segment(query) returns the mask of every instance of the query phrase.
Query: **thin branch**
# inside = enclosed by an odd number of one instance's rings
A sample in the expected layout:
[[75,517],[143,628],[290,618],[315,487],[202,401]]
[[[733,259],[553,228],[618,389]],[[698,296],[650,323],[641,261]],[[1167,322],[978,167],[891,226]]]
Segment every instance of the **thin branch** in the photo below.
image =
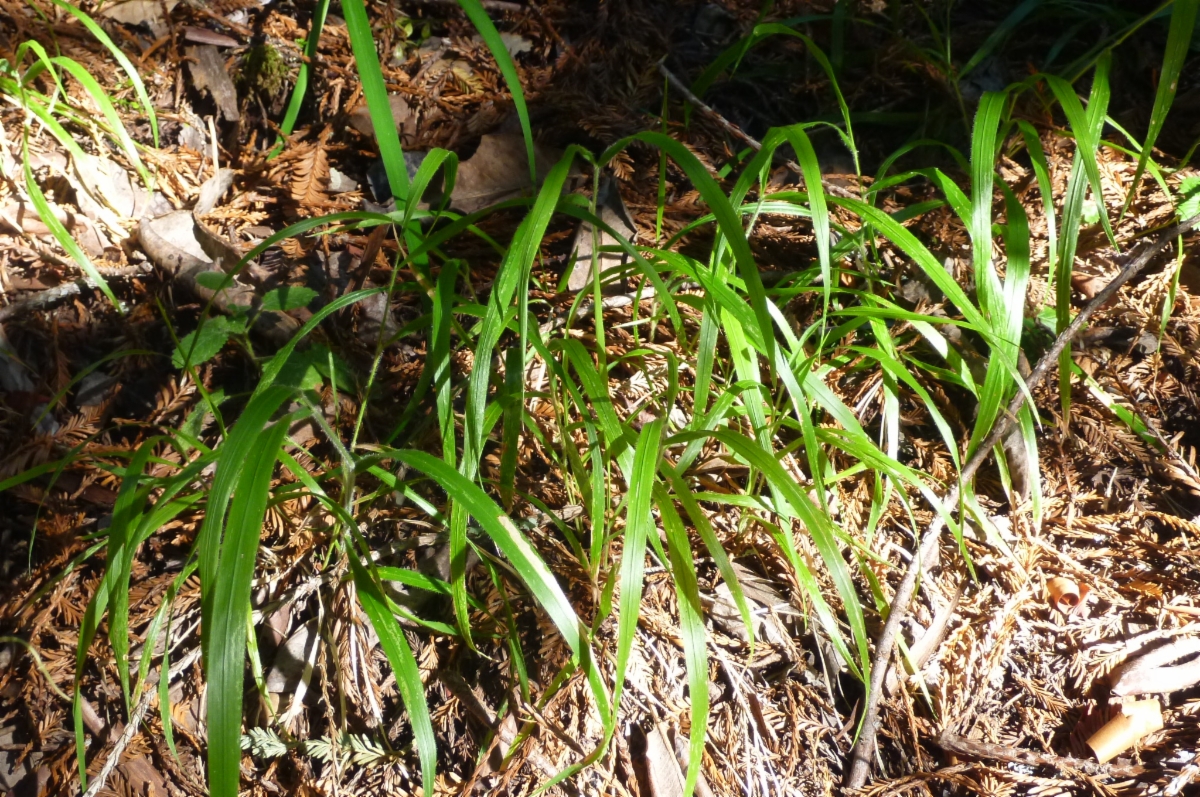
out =
[[157,695],[157,690],[151,689],[146,689],[131,715],[128,723],[118,739],[100,771],[84,793],[83,797],[94,797],[99,791],[103,789],[108,778],[119,763],[123,754],[140,729],[142,719],[149,707],[152,698]]
[[[956,508],[962,484],[968,483],[996,445],[1016,422],[1016,416],[1025,403],[1027,393],[1031,394],[1057,364],[1059,356],[1079,333],[1095,311],[1108,302],[1124,284],[1143,270],[1155,256],[1174,239],[1200,223],[1200,213],[1163,232],[1127,264],[1117,276],[1085,306],[1066,329],[1062,331],[1026,380],[1027,391],[1018,391],[985,441],[965,464],[956,483],[942,498],[943,512],[950,513]],[[861,788],[868,778],[878,730],[880,703],[888,667],[899,627],[907,614],[921,567],[938,543],[944,524],[941,512],[937,512],[921,539],[917,554],[913,556],[893,598],[886,623],[877,643],[872,664],[870,684],[859,737],[852,751],[845,787],[848,792]]]
[[[88,278],[81,278],[74,281],[43,290],[18,300],[6,306],[0,307],[0,323],[22,314],[46,309],[83,292],[96,289],[99,285]],[[103,275],[108,279],[125,279],[144,275],[148,273],[147,269],[136,266],[110,270]]]
[[[761,151],[762,143],[748,134],[698,97],[673,73],[666,67],[664,62],[660,62],[657,69],[677,91],[691,104],[723,128],[731,135],[741,140],[756,151]],[[856,195],[842,187],[823,179],[822,181],[824,188],[828,193],[847,198],[858,198]],[[795,173],[802,176],[801,167],[793,161],[781,159],[788,168]]]
[[1144,767],[1115,764],[1102,764],[1092,761],[1037,752],[1020,748],[973,740],[945,731],[937,738],[937,744],[948,753],[978,759],[992,759],[1012,763],[1050,767],[1060,771],[1075,770],[1096,777],[1113,777],[1132,778],[1145,773]]

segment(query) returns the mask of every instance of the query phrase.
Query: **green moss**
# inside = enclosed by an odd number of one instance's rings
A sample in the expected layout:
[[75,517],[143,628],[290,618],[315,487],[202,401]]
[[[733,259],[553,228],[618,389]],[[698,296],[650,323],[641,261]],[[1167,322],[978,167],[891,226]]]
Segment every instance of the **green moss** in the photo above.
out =
[[278,51],[270,45],[266,43],[252,46],[244,57],[241,72],[241,80],[247,88],[257,91],[267,100],[275,100],[281,96],[290,73],[290,69]]

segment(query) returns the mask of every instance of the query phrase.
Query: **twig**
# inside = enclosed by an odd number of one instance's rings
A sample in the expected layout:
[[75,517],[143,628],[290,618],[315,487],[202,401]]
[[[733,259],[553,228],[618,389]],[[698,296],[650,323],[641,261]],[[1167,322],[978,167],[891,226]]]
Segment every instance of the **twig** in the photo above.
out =
[[94,797],[104,786],[108,778],[119,763],[124,752],[138,732],[144,715],[149,707],[152,698],[157,695],[157,690],[146,688],[138,703],[131,715],[128,723],[119,737],[100,771],[84,793],[82,797]]
[[[0,323],[19,315],[45,309],[79,294],[86,290],[93,290],[99,286],[89,278],[82,278],[77,280],[40,291],[0,308]],[[120,279],[131,278],[149,273],[146,269],[137,266],[112,270],[102,275],[109,279]]]
[[[505,0],[481,0],[481,4],[485,9],[497,11],[514,12],[514,13],[529,10],[528,7],[516,2],[509,2]],[[457,0],[409,0],[409,2],[413,2],[420,5],[457,5]]]
[[1036,752],[1031,750],[973,740],[945,731],[937,738],[937,744],[948,753],[979,759],[991,759],[1034,766],[1045,766],[1060,770],[1076,770],[1088,775],[1100,777],[1138,777],[1146,772],[1142,767],[1113,764],[1102,764],[1092,761]]
[[[1019,390],[988,436],[962,468],[958,481],[942,498],[942,510],[947,513],[952,512],[958,501],[961,485],[969,482],[995,446],[1013,426],[1027,395],[1037,388],[1057,363],[1059,356],[1079,333],[1095,311],[1109,301],[1124,284],[1143,270],[1153,258],[1173,239],[1200,223],[1198,214],[1167,230],[1131,260],[1114,279],[1086,305],[1043,356],[1026,381],[1027,390]],[[845,784],[847,792],[862,788],[868,778],[878,730],[880,702],[891,654],[900,625],[907,614],[921,565],[937,545],[944,525],[943,511],[935,513],[895,593],[886,623],[877,643],[872,663],[870,683],[859,737],[852,751]]]
[[[675,75],[666,67],[664,62],[660,62],[657,69],[677,91],[691,104],[722,127],[731,135],[741,140],[756,151],[761,151],[762,143],[748,134],[698,97]],[[847,198],[858,198],[851,192],[824,179],[822,181],[826,192]],[[786,160],[785,165],[796,174],[803,175],[800,166],[792,160]]]

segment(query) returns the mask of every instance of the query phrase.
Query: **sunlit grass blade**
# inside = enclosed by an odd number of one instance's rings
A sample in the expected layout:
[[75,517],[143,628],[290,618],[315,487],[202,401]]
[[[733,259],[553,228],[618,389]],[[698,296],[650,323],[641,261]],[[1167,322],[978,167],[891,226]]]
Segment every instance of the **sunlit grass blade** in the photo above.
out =
[[[209,789],[213,797],[237,797],[240,781],[242,713],[245,676],[247,623],[250,613],[251,584],[276,461],[290,421],[285,417],[264,430],[260,425],[237,482],[219,549],[213,580],[208,583],[209,607],[204,624],[207,689],[208,763]],[[244,419],[234,428],[241,430]],[[223,450],[222,465],[227,460]]]
[[1174,100],[1180,75],[1193,37],[1200,0],[1174,0],[1161,71],[1158,76],[1158,84],[1147,133],[1139,155],[1136,170],[1120,215],[1125,215],[1135,198],[1147,163],[1152,158],[1153,148]]
[[375,39],[363,0],[343,0],[342,7],[356,66],[379,148],[392,193],[399,206],[406,205],[409,197],[409,179],[406,165],[377,52]]
[[71,14],[99,41],[105,46],[129,78],[150,124],[154,146],[159,147],[159,128],[156,114],[138,70],[123,51],[117,46],[103,29],[89,16],[74,5],[63,0],[51,0],[55,5]]
[[[616,660],[613,687],[613,706],[612,721],[616,721],[641,606],[647,539],[656,529],[651,510],[651,502],[659,456],[663,420],[659,418],[644,426],[639,436],[635,449],[626,507],[626,525],[622,543],[619,577],[619,605]],[[610,736],[615,727],[606,728],[606,736]]]
[[[1083,206],[1089,184],[1110,238],[1112,234],[1104,204],[1096,153],[1110,95],[1107,76],[1109,60],[1106,56],[1097,63],[1086,115],[1072,86],[1056,78],[1047,79],[1067,114],[1076,138],[1076,150],[1063,204],[1061,230],[1061,245],[1054,286],[1056,303],[1056,331],[1061,333],[1071,322],[1071,278],[1083,215]],[[1059,387],[1063,421],[1069,424],[1071,397],[1071,347],[1068,343],[1061,354],[1059,364]]]
[[488,16],[480,0],[458,0],[459,4],[491,52],[509,89],[522,131],[526,146],[528,162],[532,180],[536,183],[537,172],[535,158],[535,151],[528,111],[519,76],[511,56],[494,24]]

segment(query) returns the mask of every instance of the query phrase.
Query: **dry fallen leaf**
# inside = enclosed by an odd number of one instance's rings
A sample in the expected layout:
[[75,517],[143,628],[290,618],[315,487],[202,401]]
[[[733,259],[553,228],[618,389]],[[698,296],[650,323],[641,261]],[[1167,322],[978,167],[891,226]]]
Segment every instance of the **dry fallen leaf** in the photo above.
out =
[[1164,725],[1160,705],[1156,698],[1124,704],[1121,711],[1091,736],[1086,742],[1100,763],[1105,763],[1131,748],[1147,735],[1161,729]]
[[[531,196],[536,186],[531,180],[526,148],[522,136],[511,134],[491,134],[483,136],[475,153],[459,165],[456,182],[450,198],[450,206],[464,213],[470,213],[501,201],[521,196]],[[537,163],[537,181],[539,185],[559,157],[559,152],[535,144],[535,155]]]
[[127,0],[104,5],[99,14],[120,23],[131,25],[146,25],[158,35],[158,30],[166,25],[166,19],[163,12],[170,13],[178,4],[180,0]]

